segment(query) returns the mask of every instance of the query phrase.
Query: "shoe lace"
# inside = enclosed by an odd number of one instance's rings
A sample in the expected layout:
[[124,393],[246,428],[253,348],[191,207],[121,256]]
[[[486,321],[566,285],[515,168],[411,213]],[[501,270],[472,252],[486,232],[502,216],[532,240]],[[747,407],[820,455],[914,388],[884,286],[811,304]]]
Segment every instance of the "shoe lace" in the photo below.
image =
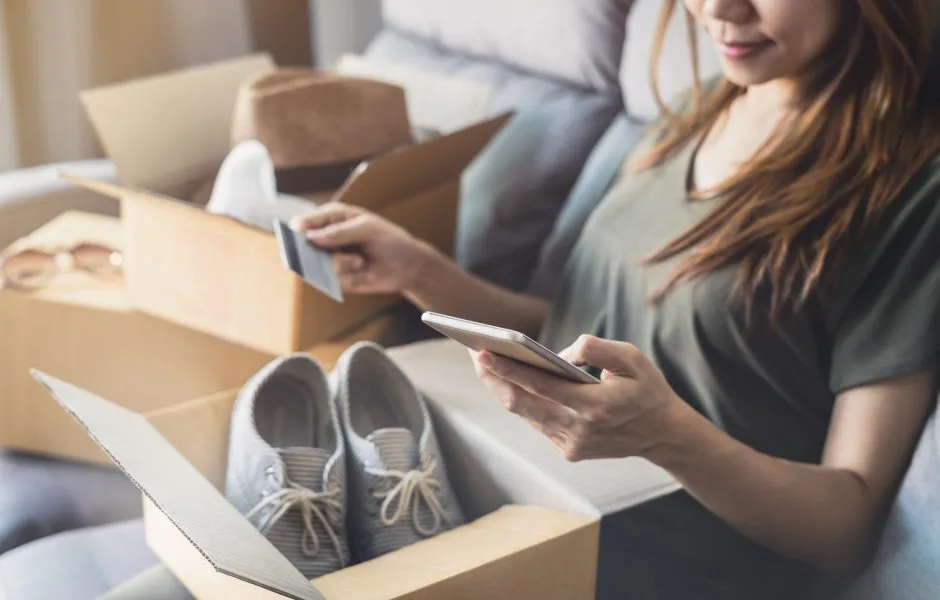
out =
[[[390,489],[373,492],[373,496],[383,500],[379,516],[385,526],[392,526],[401,520],[410,511],[415,529],[426,538],[438,533],[447,515],[437,493],[442,485],[435,475],[436,459],[431,458],[423,469],[406,471],[369,468],[367,472],[386,481],[397,481]],[[429,527],[424,526],[421,521],[421,509],[422,501],[433,517],[433,524]]]
[[[278,491],[263,498],[246,516],[250,519],[268,507],[275,507],[275,510],[268,515],[260,528],[262,533],[266,533],[289,511],[295,507],[299,508],[305,530],[301,541],[302,551],[306,557],[314,557],[321,548],[320,538],[314,525],[314,519],[318,520],[323,526],[332,543],[338,551],[341,547],[339,537],[325,511],[329,509],[342,510],[341,490],[332,487],[322,492],[316,492],[286,478],[284,487]],[[338,552],[341,568],[347,567],[344,555],[342,551]]]

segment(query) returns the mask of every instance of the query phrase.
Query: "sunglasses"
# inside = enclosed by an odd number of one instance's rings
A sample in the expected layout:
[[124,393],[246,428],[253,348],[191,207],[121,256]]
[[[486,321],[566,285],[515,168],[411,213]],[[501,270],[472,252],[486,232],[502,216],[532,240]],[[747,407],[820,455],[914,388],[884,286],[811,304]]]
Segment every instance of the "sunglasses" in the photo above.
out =
[[50,284],[59,274],[69,271],[82,271],[101,278],[114,277],[121,272],[123,257],[119,251],[104,245],[92,243],[83,243],[67,249],[45,251],[29,249],[14,253],[5,257],[0,256],[0,289],[7,288],[28,291],[40,289]]

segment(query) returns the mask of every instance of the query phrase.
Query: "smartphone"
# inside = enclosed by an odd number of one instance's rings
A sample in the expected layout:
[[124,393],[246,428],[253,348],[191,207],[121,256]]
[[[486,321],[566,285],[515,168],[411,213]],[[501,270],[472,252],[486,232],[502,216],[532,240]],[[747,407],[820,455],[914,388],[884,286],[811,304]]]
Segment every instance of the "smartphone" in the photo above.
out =
[[426,312],[421,316],[424,323],[443,334],[469,348],[478,351],[486,350],[500,356],[511,359],[548,372],[563,379],[579,383],[601,383],[598,379],[562,358],[547,348],[523,334],[516,331],[431,312]]

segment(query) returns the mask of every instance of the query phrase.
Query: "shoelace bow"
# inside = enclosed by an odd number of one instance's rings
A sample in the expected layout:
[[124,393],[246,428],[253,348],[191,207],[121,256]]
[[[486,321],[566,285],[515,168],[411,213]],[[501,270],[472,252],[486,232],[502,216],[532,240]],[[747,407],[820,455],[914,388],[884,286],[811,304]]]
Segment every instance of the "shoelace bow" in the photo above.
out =
[[[440,482],[433,474],[436,467],[436,459],[431,459],[424,469],[407,471],[378,469],[366,469],[370,474],[385,479],[398,481],[389,490],[373,492],[374,497],[384,500],[381,506],[380,515],[382,522],[387,526],[393,526],[410,511],[415,529],[426,538],[438,533],[445,518],[445,511],[436,492],[441,488]],[[433,517],[432,527],[426,527],[421,523],[420,512],[422,499]]]
[[[250,519],[268,506],[277,506],[276,510],[266,518],[261,528],[262,533],[266,533],[290,510],[295,506],[299,508],[305,529],[301,544],[304,556],[313,557],[318,553],[321,547],[319,536],[314,526],[314,517],[321,523],[337,550],[341,549],[340,540],[323,509],[332,509],[342,510],[341,490],[336,489],[320,492],[315,492],[287,478],[285,487],[261,500],[246,516]],[[342,552],[338,552],[341,569],[347,566]]]

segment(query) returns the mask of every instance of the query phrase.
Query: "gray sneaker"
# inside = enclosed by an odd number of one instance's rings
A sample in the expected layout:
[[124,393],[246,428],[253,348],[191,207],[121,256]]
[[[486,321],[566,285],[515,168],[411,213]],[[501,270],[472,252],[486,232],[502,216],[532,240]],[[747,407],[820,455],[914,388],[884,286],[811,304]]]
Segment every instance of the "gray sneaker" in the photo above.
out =
[[407,377],[386,355],[380,346],[362,341],[343,353],[330,379],[345,434],[349,457],[349,525],[354,557],[358,560],[367,560],[398,549],[462,524],[464,517],[450,485],[425,401]]
[[350,557],[345,533],[346,501],[345,448],[335,406],[332,401],[326,376],[320,365],[308,354],[292,354],[274,360],[251,378],[239,393],[232,414],[226,487],[226,496],[306,578],[312,579],[348,566]]

